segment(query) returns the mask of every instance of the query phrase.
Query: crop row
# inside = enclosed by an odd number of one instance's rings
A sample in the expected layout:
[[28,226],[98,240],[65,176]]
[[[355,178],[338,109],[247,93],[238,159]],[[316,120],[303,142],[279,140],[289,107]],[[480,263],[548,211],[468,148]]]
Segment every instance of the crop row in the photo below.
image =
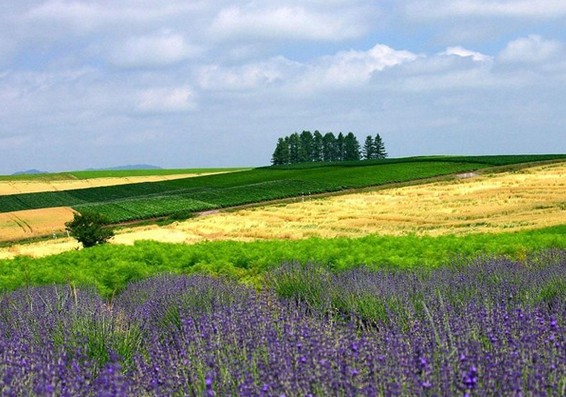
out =
[[[367,166],[382,164],[414,163],[431,162],[440,162],[474,163],[479,165],[492,167],[495,166],[503,166],[526,163],[545,162],[547,161],[566,160],[566,154],[545,154],[541,155],[496,155],[474,156],[420,156],[401,158],[391,158],[371,160],[363,160],[363,164]],[[360,161],[339,161],[341,162],[319,163],[304,163],[273,166],[269,168],[286,169],[305,169],[322,167],[327,166],[340,166],[345,167],[352,166],[356,167],[360,165]]]
[[[257,168],[252,170],[165,181],[62,191],[8,195],[0,196],[0,212],[64,206],[70,206],[80,210],[86,208],[104,213],[114,222],[171,215],[215,207],[223,207],[310,194],[402,182],[475,170],[491,166],[523,161],[533,161],[553,158],[551,156],[481,156],[477,157],[438,157],[397,159],[339,164],[280,167]],[[163,196],[177,197],[180,203],[176,204]],[[203,203],[201,207],[190,200],[195,200]],[[164,209],[171,208],[171,213]],[[161,202],[165,207],[159,208]]]
[[173,196],[166,196],[125,200],[107,203],[87,204],[73,207],[80,212],[96,212],[102,214],[108,222],[115,223],[165,216],[186,215],[193,212],[216,208],[214,205],[182,196],[177,195]]
[[[317,170],[301,170],[299,179],[288,179],[293,176],[298,176],[297,171],[277,170],[257,170],[253,178],[236,182],[228,178],[242,176],[237,174],[212,176],[200,186],[196,178],[162,183],[171,189],[164,192],[167,196],[154,196],[150,194],[141,199],[137,198],[114,201],[110,203],[102,203],[74,206],[77,211],[89,210],[98,212],[104,215],[113,223],[137,219],[144,219],[200,211],[212,208],[231,206],[333,191],[411,180],[440,174],[442,172],[450,173],[462,171],[470,166],[457,163],[434,163],[412,164],[405,163],[401,164],[353,168],[343,167],[327,167]],[[274,175],[282,179],[258,182]],[[190,182],[194,186],[188,186]]]
[[87,204],[106,203],[124,200],[178,195],[218,206],[228,206],[325,191],[335,191],[345,189],[405,181],[478,169],[478,164],[444,162],[424,162],[420,163],[405,163],[351,166],[329,166],[302,170],[266,168],[230,173],[158,182],[144,183],[53,192],[32,193],[0,196],[0,212],[6,212],[30,209],[65,206],[79,206]]

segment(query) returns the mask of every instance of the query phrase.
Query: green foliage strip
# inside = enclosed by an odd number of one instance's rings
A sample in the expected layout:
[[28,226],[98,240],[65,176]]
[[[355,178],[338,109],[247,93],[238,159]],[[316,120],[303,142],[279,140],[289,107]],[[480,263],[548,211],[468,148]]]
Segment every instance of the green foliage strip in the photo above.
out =
[[480,256],[507,256],[513,259],[523,260],[529,253],[555,248],[566,249],[566,225],[535,231],[512,233],[430,237],[409,236],[399,237],[371,236],[355,239],[346,238],[326,239],[313,238],[299,241],[279,240],[248,243],[227,241],[221,242],[206,242],[194,245],[139,242],[132,246],[104,245],[85,250],[37,259],[26,257],[0,261],[0,291],[13,290],[26,285],[40,285],[54,283],[95,286],[102,295],[109,297],[121,290],[129,281],[141,279],[159,273],[202,273],[225,276],[261,287],[265,273],[283,262],[317,263],[337,271],[363,265],[373,269],[386,268],[433,268],[450,262],[454,257],[473,258]]

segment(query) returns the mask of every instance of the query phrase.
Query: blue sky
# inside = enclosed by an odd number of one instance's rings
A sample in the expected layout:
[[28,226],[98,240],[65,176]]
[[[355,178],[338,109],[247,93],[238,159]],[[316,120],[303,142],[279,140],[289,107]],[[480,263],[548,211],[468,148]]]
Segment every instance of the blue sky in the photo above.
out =
[[201,0],[0,0],[0,175],[32,168],[55,171],[145,163],[167,167],[252,166],[269,164],[277,138],[296,131],[309,130],[354,132],[361,140],[369,134],[381,133],[391,157],[433,154],[566,153],[566,2],[562,0],[386,0],[243,1]]

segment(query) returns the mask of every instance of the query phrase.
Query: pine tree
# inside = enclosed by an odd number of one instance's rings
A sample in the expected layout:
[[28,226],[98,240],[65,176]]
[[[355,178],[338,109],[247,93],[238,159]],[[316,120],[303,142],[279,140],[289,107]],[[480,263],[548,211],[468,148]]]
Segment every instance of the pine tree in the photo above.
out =
[[344,160],[344,136],[342,132],[340,132],[337,137],[336,140],[335,153],[336,151],[336,161],[340,161]]
[[289,163],[289,143],[287,138],[287,140],[283,138],[279,138],[274,152],[272,158],[272,165],[283,165]]
[[289,163],[292,164],[299,163],[300,161],[301,154],[300,153],[301,147],[300,138],[298,133],[294,133],[289,136]]
[[323,137],[321,133],[317,130],[316,130],[313,135],[313,146],[312,161],[317,162],[321,162],[323,159]]
[[312,161],[313,153],[313,134],[309,131],[303,131],[300,135],[300,142],[301,146],[300,153],[300,162],[308,162]]
[[360,145],[355,135],[350,131],[344,138],[343,156],[343,160],[347,161],[351,161],[360,160]]
[[375,158],[380,159],[386,158],[388,155],[385,149],[385,147],[383,141],[379,133],[377,133],[374,142],[375,154]]
[[365,160],[375,159],[375,150],[374,141],[371,135],[367,135],[363,148],[363,156]]
[[337,161],[336,146],[336,138],[332,132],[327,132],[323,137],[323,161],[326,162]]

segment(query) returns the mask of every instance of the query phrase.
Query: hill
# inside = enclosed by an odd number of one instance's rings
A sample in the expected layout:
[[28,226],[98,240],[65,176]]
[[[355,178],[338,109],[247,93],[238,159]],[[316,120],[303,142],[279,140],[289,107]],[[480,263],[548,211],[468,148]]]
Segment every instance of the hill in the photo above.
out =
[[44,174],[48,172],[38,170],[36,169],[28,169],[30,170],[23,171],[19,171],[12,174],[13,176],[24,175],[31,175]]
[[481,170],[495,166],[507,166],[524,163],[566,159],[566,155],[523,155],[519,156],[436,156],[334,163],[311,163],[288,166],[265,167],[230,173],[147,183],[137,183],[124,185],[41,193],[8,195],[0,196],[0,212],[6,212],[55,207],[72,207],[79,212],[95,211],[103,214],[113,223],[167,216],[186,216],[193,212],[272,200],[388,184],[413,181],[429,178]]

